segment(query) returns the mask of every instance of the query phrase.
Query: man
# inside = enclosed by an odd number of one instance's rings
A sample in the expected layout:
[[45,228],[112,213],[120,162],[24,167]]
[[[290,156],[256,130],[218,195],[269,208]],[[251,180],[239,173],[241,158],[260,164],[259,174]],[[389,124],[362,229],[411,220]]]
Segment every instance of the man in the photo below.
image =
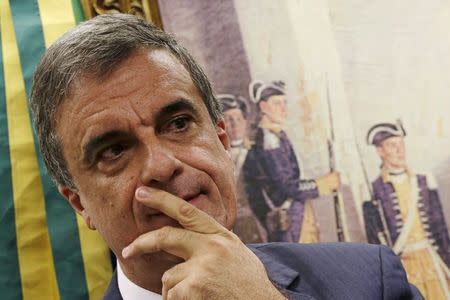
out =
[[222,105],[222,109],[226,132],[230,140],[230,147],[229,152],[235,168],[237,207],[237,214],[236,221],[233,228],[233,232],[238,235],[241,240],[245,243],[258,243],[267,241],[267,233],[255,216],[249,205],[245,189],[245,185],[241,171],[251,145],[247,135],[247,119],[249,110],[247,100],[239,96],[228,94],[221,94],[216,96]]
[[[376,147],[376,151],[382,161],[381,173],[372,184],[373,195],[381,209],[370,211],[366,209],[365,214],[368,242],[373,243],[381,243],[378,233],[383,233],[391,241],[394,252],[400,255],[410,281],[418,287],[426,299],[450,299],[449,289],[450,275],[448,267],[450,263],[450,246],[448,230],[443,214],[434,177],[430,174],[416,174],[407,166],[404,139],[406,132],[401,123],[378,123],[369,130],[367,138],[368,143]],[[386,224],[386,229],[382,224]]]
[[249,87],[251,98],[259,107],[260,117],[254,145],[249,152],[248,156],[243,168],[245,176],[245,181],[250,204],[256,215],[267,228],[269,240],[275,242],[279,241],[290,242],[314,243],[319,242],[319,233],[316,224],[313,209],[309,199],[316,198],[320,195],[329,195],[340,186],[339,175],[334,172],[316,179],[301,179],[300,169],[297,158],[290,141],[283,129],[287,116],[287,101],[283,82],[274,82],[266,84],[260,81],[253,81]]
[[[233,167],[228,153],[229,141],[225,131],[219,104],[213,95],[207,78],[188,53],[170,36],[142,20],[128,15],[102,15],[80,25],[66,34],[46,51],[36,71],[30,100],[40,145],[45,162],[61,193],[81,216],[90,228],[98,230],[117,257],[117,268],[104,299],[283,299],[289,297],[296,299],[346,299],[377,298],[413,297],[415,290],[410,288],[398,259],[388,250],[374,246],[325,246],[275,245],[267,244],[247,247],[230,231],[236,215]],[[353,268],[344,267],[345,262],[351,260]]]

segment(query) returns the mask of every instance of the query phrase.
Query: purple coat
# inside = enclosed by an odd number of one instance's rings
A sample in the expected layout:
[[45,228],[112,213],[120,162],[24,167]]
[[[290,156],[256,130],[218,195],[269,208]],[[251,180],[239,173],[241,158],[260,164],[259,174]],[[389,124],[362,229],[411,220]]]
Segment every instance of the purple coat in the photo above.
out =
[[[440,200],[436,189],[430,188],[427,180],[427,176],[416,174],[419,191],[419,196],[418,203],[419,215],[425,232],[429,241],[439,254],[448,267],[450,264],[450,242],[448,230],[444,217]],[[385,182],[380,175],[372,184],[375,199],[381,202],[389,234],[393,244],[397,239],[402,229],[403,225],[403,221],[398,204],[398,199],[393,185],[389,182]],[[378,230],[368,230],[368,239],[369,243],[380,243],[376,234]],[[380,226],[380,224],[365,224],[371,226]],[[370,216],[365,216],[366,220],[370,219]]]
[[254,145],[249,151],[245,162],[243,166],[243,171],[245,184],[250,206],[262,224],[266,225],[266,215],[272,209],[280,206],[288,199],[294,200],[288,212],[291,221],[290,228],[286,231],[268,232],[270,241],[298,242],[300,235],[301,226],[303,221],[304,201],[310,198],[316,198],[319,194],[317,186],[314,180],[301,180],[298,162],[292,146],[284,130],[276,133],[267,129],[258,128]]

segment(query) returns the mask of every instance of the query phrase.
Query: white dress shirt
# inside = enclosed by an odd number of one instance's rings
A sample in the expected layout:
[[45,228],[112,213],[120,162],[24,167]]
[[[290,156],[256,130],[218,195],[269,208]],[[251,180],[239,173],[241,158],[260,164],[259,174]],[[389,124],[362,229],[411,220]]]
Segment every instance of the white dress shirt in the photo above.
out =
[[119,262],[117,262],[117,268],[118,284],[119,290],[122,296],[123,300],[161,300],[162,296],[161,295],[145,289],[137,285],[128,279],[121,269]]

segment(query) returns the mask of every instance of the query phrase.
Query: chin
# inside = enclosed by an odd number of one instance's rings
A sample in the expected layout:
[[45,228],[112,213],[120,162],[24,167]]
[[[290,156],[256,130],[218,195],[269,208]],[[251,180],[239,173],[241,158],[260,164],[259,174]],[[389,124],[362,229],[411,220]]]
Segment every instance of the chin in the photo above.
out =
[[396,164],[393,164],[393,167],[396,169],[405,169],[407,168],[406,163],[402,162],[400,162]]

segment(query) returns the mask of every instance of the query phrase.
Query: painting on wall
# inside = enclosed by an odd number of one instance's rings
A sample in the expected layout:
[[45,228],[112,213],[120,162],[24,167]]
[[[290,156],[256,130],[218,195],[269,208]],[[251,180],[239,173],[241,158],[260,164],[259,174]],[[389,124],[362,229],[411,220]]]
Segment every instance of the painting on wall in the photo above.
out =
[[[342,5],[329,1],[224,1],[181,4],[177,1],[160,1],[160,12],[165,30],[176,35],[204,67],[222,104],[227,131],[231,141],[230,155],[235,163],[239,208],[235,232],[245,242],[285,241],[306,243],[344,241],[385,244],[401,256],[411,282],[417,285],[424,295],[436,299],[448,297],[449,249],[450,188],[447,183],[450,179],[450,122],[445,116],[450,113],[449,90],[450,60],[446,54],[450,49],[450,39],[442,30],[449,27],[450,6],[437,0],[424,7],[417,0],[393,7],[386,1],[371,5],[355,5],[352,0]],[[406,14],[403,9],[406,5],[410,8]]]

